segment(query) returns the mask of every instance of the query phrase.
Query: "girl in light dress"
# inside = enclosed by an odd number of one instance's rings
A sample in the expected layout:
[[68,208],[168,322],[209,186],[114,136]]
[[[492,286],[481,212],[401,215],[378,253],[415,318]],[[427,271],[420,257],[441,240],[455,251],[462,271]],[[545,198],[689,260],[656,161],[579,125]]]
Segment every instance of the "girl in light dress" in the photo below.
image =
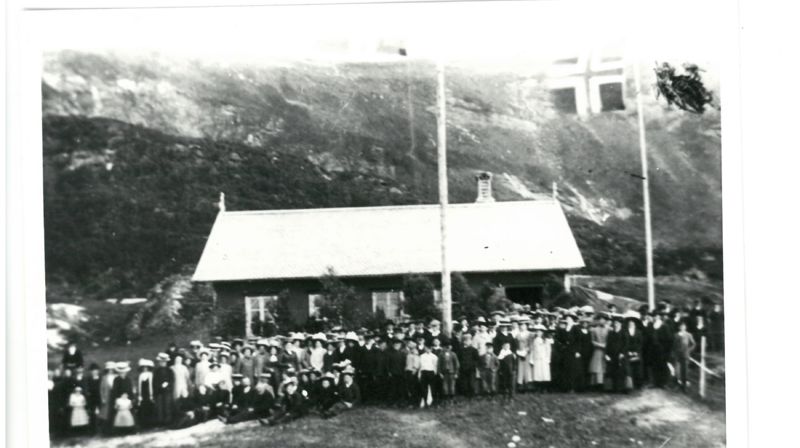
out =
[[551,372],[550,368],[552,340],[544,334],[545,330],[544,326],[538,324],[533,327],[535,332],[531,344],[531,351],[530,362],[533,366],[533,380],[536,391],[541,391],[549,386],[551,379]]
[[84,432],[89,426],[90,421],[86,408],[87,403],[81,387],[76,386],[70,396],[68,404],[71,409],[70,418],[70,427],[73,432],[77,433]]
[[114,408],[116,409],[116,413],[113,424],[115,431],[120,434],[124,434],[132,432],[135,425],[135,421],[131,411],[133,404],[129,398],[127,393],[123,393],[115,402]]

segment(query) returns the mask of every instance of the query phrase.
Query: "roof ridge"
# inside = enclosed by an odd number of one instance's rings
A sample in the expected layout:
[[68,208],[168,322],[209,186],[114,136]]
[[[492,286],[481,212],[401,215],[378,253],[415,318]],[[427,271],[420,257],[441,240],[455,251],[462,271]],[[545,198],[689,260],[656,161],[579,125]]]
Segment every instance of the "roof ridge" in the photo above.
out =
[[[438,208],[439,204],[435,203],[433,204],[419,204],[397,205],[371,206],[337,207],[304,208],[296,209],[275,209],[253,210],[227,210],[221,214],[228,215],[258,215],[296,213],[318,213],[323,211],[330,212],[351,212],[356,211],[361,212],[381,210],[414,209],[419,209]],[[463,203],[452,203],[448,204],[448,208],[482,207],[487,208],[501,206],[517,205],[521,203],[530,204],[548,204],[557,203],[558,201],[551,199],[538,199],[534,200],[501,201],[480,203],[473,202]]]

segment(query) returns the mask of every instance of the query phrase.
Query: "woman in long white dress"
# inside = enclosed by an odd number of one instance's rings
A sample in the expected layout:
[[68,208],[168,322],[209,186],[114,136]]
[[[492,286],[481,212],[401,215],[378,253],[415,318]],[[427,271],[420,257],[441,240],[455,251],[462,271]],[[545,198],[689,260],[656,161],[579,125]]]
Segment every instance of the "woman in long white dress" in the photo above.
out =
[[531,344],[531,362],[533,366],[533,381],[537,390],[547,386],[551,379],[551,371],[550,367],[551,355],[551,347],[552,341],[544,335],[545,327],[538,324],[534,326],[534,332]]

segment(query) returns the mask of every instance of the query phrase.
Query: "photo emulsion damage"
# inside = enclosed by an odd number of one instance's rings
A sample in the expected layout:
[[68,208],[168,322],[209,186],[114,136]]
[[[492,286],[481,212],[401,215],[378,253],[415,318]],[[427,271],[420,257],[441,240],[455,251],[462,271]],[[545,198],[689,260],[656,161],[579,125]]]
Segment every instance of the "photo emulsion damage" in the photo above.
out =
[[715,59],[718,39],[691,37],[643,14],[606,5],[580,12],[565,2],[466,3],[302,6],[128,11],[139,18],[101,10],[62,17],[41,55],[42,154],[46,286],[49,432],[52,446],[107,447],[594,447],[725,447],[725,320],[723,286],[720,60]]

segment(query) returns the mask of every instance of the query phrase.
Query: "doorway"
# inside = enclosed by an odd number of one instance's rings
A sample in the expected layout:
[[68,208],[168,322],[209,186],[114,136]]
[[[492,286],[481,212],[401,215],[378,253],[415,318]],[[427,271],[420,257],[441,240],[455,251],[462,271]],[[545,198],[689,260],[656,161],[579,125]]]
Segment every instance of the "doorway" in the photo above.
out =
[[542,285],[535,285],[531,286],[510,286],[505,287],[505,294],[508,299],[516,303],[523,305],[528,305],[532,308],[535,308],[535,304],[541,304],[544,289]]

